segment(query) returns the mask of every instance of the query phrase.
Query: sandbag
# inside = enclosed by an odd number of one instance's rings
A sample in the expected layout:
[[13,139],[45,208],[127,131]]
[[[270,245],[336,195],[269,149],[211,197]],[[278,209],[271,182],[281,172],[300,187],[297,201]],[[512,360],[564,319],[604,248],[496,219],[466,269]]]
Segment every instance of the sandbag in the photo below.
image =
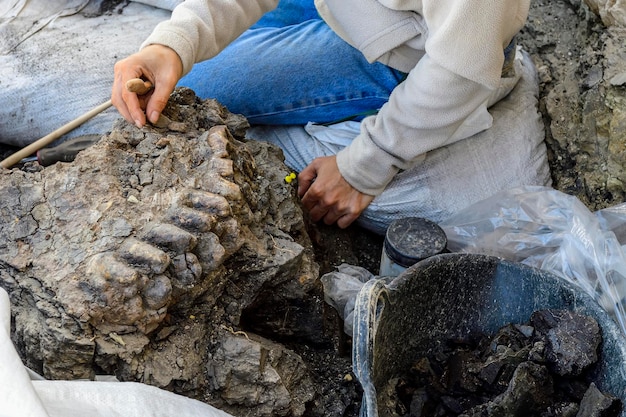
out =
[[[544,125],[538,109],[538,83],[536,69],[527,53],[518,49],[515,63],[516,71],[520,72],[520,80],[508,96],[490,108],[494,121],[492,127],[471,137],[427,153],[424,161],[413,168],[398,174],[381,194],[370,204],[357,221],[362,226],[382,235],[392,220],[405,217],[421,217],[440,222],[473,203],[484,199],[499,191],[525,185],[549,186],[551,182],[544,138]],[[329,126],[311,125],[304,126],[257,126],[249,130],[247,137],[271,142],[281,147],[285,154],[286,164],[299,172],[316,157],[332,155],[349,144],[359,132],[360,123],[349,121]]]
[[[123,2],[113,10],[103,14],[101,8],[103,0],[12,0],[0,2],[0,143],[21,147],[26,146],[110,99],[113,80],[113,67],[116,61],[135,52],[157,24],[170,17],[170,9],[181,0],[144,0],[140,2]],[[66,135],[60,141],[76,136],[88,134],[106,134],[120,116],[116,109],[111,107]]]

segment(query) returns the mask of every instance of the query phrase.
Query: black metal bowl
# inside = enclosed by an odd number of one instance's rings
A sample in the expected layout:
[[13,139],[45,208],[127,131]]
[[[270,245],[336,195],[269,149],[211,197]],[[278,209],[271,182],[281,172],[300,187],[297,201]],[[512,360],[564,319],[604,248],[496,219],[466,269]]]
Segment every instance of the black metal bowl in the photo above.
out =
[[592,378],[599,389],[621,399],[626,406],[626,339],[612,318],[590,296],[554,274],[521,264],[507,261],[495,257],[471,254],[444,254],[431,257],[412,266],[386,286],[379,280],[373,280],[365,284],[358,296],[355,307],[353,345],[353,368],[364,390],[361,417],[377,417],[376,390],[384,385],[393,377],[408,369],[415,360],[436,351],[445,340],[466,338],[474,333],[492,334],[508,323],[526,323],[534,311],[546,309],[564,309],[590,316],[596,319],[601,329],[602,340],[599,360],[592,373]]

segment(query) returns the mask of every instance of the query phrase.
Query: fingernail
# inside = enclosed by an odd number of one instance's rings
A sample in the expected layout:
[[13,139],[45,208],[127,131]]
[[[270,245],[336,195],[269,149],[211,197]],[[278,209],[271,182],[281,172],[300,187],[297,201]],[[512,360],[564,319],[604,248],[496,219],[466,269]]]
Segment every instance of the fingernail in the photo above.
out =
[[159,113],[156,111],[152,111],[150,115],[150,119],[152,123],[156,123],[157,122],[159,117]]
[[136,127],[141,128],[142,128],[142,125],[140,121],[139,120],[135,120],[134,122],[136,126]]

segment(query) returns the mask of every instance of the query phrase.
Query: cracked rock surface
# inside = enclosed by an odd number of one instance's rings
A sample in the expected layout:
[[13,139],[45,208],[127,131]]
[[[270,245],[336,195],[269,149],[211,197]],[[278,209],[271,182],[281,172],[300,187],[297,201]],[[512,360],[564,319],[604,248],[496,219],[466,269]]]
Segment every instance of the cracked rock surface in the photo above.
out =
[[[167,126],[139,128],[121,121],[93,147],[81,152],[73,163],[0,171],[0,285],[10,293],[14,319],[14,342],[27,365],[49,379],[93,378],[97,374],[116,375],[119,379],[145,382],[211,403],[236,415],[301,415],[316,391],[302,358],[289,348],[241,327],[243,310],[253,305],[256,312],[304,299],[316,288],[318,272],[293,185],[282,180],[288,173],[279,150],[263,143],[245,141],[246,121],[212,100],[200,101],[190,89],[176,89],[165,111]],[[282,322],[283,327],[297,324]]]
[[540,81],[539,89],[540,109],[545,123],[549,162],[555,188],[577,197],[593,211],[622,203],[626,197],[626,128],[626,2],[599,0],[536,0],[531,3],[529,19],[518,38],[519,43],[529,52],[538,70]]

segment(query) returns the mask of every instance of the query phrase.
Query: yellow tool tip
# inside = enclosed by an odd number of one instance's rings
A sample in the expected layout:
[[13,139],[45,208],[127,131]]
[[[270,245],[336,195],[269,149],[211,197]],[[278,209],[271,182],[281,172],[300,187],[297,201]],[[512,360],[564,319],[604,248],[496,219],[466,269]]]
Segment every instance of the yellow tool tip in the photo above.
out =
[[289,184],[290,183],[297,177],[295,173],[293,172],[292,172],[284,178],[285,182]]

